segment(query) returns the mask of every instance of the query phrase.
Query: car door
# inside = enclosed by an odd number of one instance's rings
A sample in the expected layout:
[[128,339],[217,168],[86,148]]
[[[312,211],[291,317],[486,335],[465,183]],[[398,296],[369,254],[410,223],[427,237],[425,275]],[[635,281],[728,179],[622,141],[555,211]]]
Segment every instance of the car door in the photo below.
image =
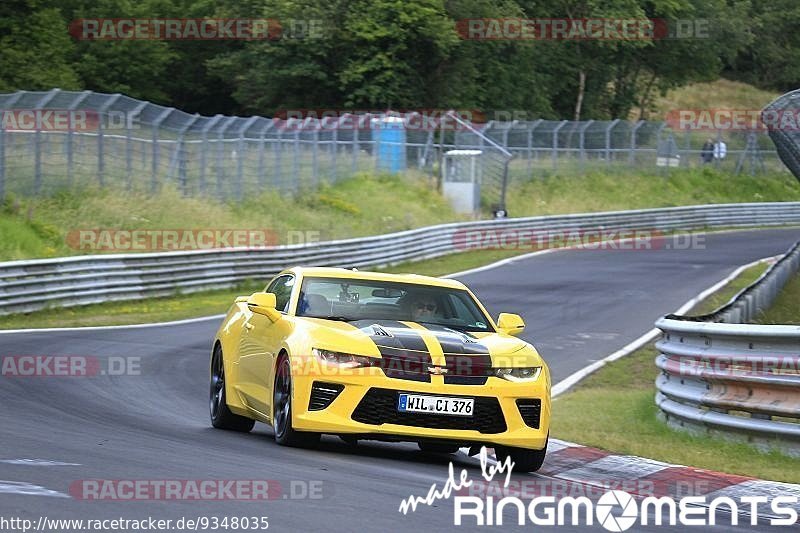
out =
[[[240,342],[240,389],[249,407],[271,418],[272,385],[270,381],[271,371],[285,335],[289,332],[288,321],[282,319],[274,323],[266,316],[247,310]],[[289,303],[294,286],[295,279],[294,275],[283,275],[272,281],[265,291],[276,294],[276,309],[284,315],[288,312]]]

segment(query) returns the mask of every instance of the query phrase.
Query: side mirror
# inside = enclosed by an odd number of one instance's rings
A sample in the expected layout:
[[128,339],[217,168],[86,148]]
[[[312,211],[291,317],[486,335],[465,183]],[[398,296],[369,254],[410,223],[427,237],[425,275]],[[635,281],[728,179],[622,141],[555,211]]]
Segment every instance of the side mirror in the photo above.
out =
[[500,313],[498,317],[497,326],[500,331],[509,335],[517,335],[523,332],[525,325],[523,320],[518,314],[504,313]]
[[250,295],[247,299],[247,305],[251,312],[266,316],[273,322],[277,321],[281,316],[280,312],[276,310],[276,295],[272,293],[257,292]]

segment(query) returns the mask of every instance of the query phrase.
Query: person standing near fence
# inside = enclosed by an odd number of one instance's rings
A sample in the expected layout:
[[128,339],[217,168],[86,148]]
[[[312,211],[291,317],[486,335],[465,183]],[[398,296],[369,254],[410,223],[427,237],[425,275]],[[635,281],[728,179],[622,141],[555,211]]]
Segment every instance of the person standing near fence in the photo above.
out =
[[709,163],[713,160],[714,154],[714,144],[712,139],[708,138],[701,148],[701,152],[700,156],[703,163]]
[[713,155],[714,159],[721,160],[725,158],[727,153],[727,147],[725,142],[720,138],[714,145]]

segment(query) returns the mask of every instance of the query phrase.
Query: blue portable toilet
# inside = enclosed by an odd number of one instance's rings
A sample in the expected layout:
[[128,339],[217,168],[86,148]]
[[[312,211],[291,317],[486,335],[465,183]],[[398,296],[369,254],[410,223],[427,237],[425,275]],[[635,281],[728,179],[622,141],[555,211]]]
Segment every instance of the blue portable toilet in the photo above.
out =
[[406,132],[403,118],[396,116],[384,116],[372,121],[372,135],[375,142],[378,169],[392,173],[397,173],[406,170]]

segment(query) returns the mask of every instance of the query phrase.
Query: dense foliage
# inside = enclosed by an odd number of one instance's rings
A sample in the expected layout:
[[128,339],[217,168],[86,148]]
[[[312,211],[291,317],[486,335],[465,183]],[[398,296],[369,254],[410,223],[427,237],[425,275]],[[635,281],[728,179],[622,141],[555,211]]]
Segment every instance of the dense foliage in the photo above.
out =
[[[722,75],[773,90],[793,90],[800,82],[800,36],[791,25],[800,15],[800,4],[795,0],[480,0],[4,0],[0,5],[0,91],[48,89],[54,87],[120,93],[205,114],[270,114],[286,108],[445,108],[516,111],[549,118],[617,118],[639,110],[646,116],[657,94],[693,81],[713,80]],[[219,17],[268,18],[283,21],[320,21],[319,34],[311,38],[250,41],[236,40],[81,40],[68,34],[69,22],[92,17],[125,18],[186,18]],[[457,23],[465,18],[663,18],[672,21],[705,21],[706,38],[632,40],[467,40],[457,32]]]

